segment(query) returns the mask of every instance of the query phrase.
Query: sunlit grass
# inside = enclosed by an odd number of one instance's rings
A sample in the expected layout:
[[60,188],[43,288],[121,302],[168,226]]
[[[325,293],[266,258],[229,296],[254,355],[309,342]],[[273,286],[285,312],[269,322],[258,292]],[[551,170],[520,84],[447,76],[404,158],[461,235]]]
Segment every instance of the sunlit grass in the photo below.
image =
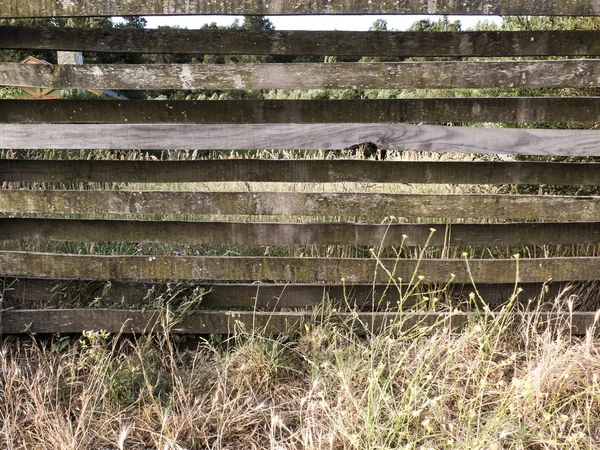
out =
[[[517,288],[497,315],[493,315],[477,292],[453,302],[444,285],[417,293],[418,277],[402,292],[418,297],[416,311],[475,311],[471,320],[460,333],[441,325],[406,328],[409,314],[375,333],[357,319],[350,327],[339,320],[340,311],[357,312],[350,298],[327,301],[314,311],[314,320],[304,327],[279,336],[238,326],[231,337],[184,338],[166,333],[135,337],[111,336],[97,329],[78,336],[5,338],[0,349],[0,441],[5,449],[212,449],[367,449],[590,449],[600,446],[600,346],[594,328],[582,339],[571,336],[569,318],[549,326],[533,313],[529,322],[516,321],[517,312],[565,311],[597,309],[597,285],[570,286],[560,295],[529,302],[517,297]],[[436,258],[474,259],[478,258],[543,257],[597,255],[600,246],[444,247],[289,246],[276,248],[259,246],[174,245],[145,242],[57,242],[23,240],[0,243],[2,249],[102,255],[244,255],[397,258],[427,259]],[[356,183],[177,183],[168,185],[131,183],[4,183],[3,189],[90,189],[224,191],[435,193],[497,193],[501,187]],[[1,158],[68,159],[191,160],[206,157],[331,158],[330,152],[262,151],[245,154],[230,152],[162,152],[0,152]],[[172,288],[151,289],[140,303],[124,305],[130,308],[157,308],[163,312],[166,330],[186,309],[199,307],[200,294],[178,283]],[[436,160],[471,156],[391,152],[390,160]],[[282,218],[239,216],[225,220],[284,220],[325,222],[345,219],[336,217]],[[105,307],[101,294],[96,299],[79,299],[52,307]],[[171,215],[139,219],[220,220],[224,217]],[[389,307],[382,298],[372,298],[372,310]],[[399,289],[391,275],[389,289]],[[73,284],[59,288],[75,291]],[[79,298],[74,291],[64,297]]]
[[460,334],[444,327],[419,327],[403,331],[403,319],[372,335],[366,324],[361,337],[338,321],[335,310],[325,306],[314,314],[318,320],[289,335],[273,337],[258,330],[238,329],[230,339],[208,339],[187,347],[168,334],[132,339],[92,332],[79,338],[59,337],[38,342],[8,339],[1,349],[0,436],[6,449],[29,448],[225,449],[238,448],[318,449],[525,448],[595,448],[600,438],[600,346],[592,332],[580,340],[569,335],[568,321],[549,327],[534,320],[526,324],[514,322],[514,302],[500,316],[476,315]]

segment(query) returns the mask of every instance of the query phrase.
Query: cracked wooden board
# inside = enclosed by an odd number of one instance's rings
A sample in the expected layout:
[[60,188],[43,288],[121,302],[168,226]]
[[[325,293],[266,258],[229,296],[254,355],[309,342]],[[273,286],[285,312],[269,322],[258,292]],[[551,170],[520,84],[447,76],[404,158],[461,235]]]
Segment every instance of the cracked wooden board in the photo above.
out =
[[[171,124],[0,124],[0,149],[138,149],[142,150],[165,149],[211,150],[264,149],[318,149],[341,150],[361,143],[370,142],[383,149],[392,150],[487,154],[510,154],[568,156],[600,156],[600,130],[519,129],[439,126],[432,125],[390,124],[251,124],[232,125],[218,124],[211,125]],[[44,136],[44,139],[31,139],[32,136]]]

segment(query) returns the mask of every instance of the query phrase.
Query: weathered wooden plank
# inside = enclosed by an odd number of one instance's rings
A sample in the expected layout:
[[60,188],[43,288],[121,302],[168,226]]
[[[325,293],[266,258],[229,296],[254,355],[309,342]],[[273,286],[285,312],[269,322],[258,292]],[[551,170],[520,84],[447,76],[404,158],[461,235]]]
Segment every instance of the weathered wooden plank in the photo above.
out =
[[0,26],[0,49],[24,49],[127,53],[137,52],[142,53],[203,54],[300,55],[386,56],[407,57],[413,56],[434,57],[466,57],[489,56],[493,57],[570,55],[587,56],[600,54],[600,30],[500,31],[448,32],[384,32],[328,31],[264,31],[208,29],[198,30],[176,29],[113,29],[10,26]]
[[[406,297],[408,285],[401,282],[400,289],[386,284],[272,284],[245,284],[241,283],[223,284],[201,284],[191,283],[188,288],[178,284],[170,287],[183,295],[190,295],[195,288],[203,290],[201,305],[207,308],[254,308],[272,310],[283,308],[313,307],[327,301],[337,304],[356,306],[362,308],[395,309],[400,301],[403,308],[411,307],[425,295],[446,299],[466,300],[475,288],[470,284],[453,284],[446,286],[443,292],[439,292],[439,285],[422,284],[420,288],[415,290],[415,295]],[[158,294],[166,294],[167,286],[163,283],[123,282],[36,279],[20,277],[0,279],[0,287],[3,293],[3,306],[12,308],[65,307],[76,305],[103,305],[113,307],[129,307],[143,304],[148,301],[148,294],[152,290]],[[522,283],[518,285],[522,290],[518,297],[520,302],[526,304],[537,300],[544,291],[544,299],[551,301],[567,288],[567,283],[552,283],[546,284]],[[514,291],[514,284],[486,284],[478,283],[476,288],[486,303],[493,307],[507,303]]]
[[0,213],[87,214],[170,214],[211,215],[320,216],[380,218],[389,216],[404,217],[467,218],[498,219],[523,219],[541,221],[600,221],[600,197],[513,195],[453,195],[421,194],[255,192],[201,192],[167,191],[62,191],[0,190]]
[[522,161],[390,161],[326,160],[273,160],[239,159],[173,161],[43,160],[24,160],[0,159],[0,181],[17,182],[131,182],[144,183],[209,182],[245,181],[250,182],[283,182],[314,183],[351,182],[435,184],[518,184],[576,185],[600,185],[600,163],[562,163]]
[[[154,310],[70,309],[57,310],[6,310],[1,313],[1,334],[40,333],[79,333],[89,330],[103,330],[113,333],[143,333],[162,332],[167,328],[170,332],[180,334],[233,334],[241,330],[261,330],[267,333],[298,332],[305,323],[335,322],[345,325],[357,332],[380,331],[387,327],[393,327],[397,331],[406,331],[427,328],[435,329],[448,328],[458,332],[464,329],[469,322],[476,319],[475,314],[466,312],[438,313],[399,312],[376,313],[339,313],[333,316],[322,317],[311,312],[288,312],[282,313],[245,311],[188,311],[184,317],[168,320],[163,312]],[[557,326],[568,329],[574,335],[585,335],[588,329],[596,325],[597,316],[595,312],[529,313],[513,313],[508,317],[516,325],[523,323],[535,323],[538,327]],[[497,317],[499,313],[490,313],[490,319]]]
[[133,2],[129,0],[116,0],[109,2],[102,0],[88,0],[84,2],[36,0],[1,0],[0,5],[0,17],[47,17],[92,16],[154,15],[272,15],[323,14],[444,14],[471,15],[475,14],[506,15],[600,15],[600,6],[596,1],[574,0],[567,2],[544,2],[513,0],[499,0],[492,2],[485,0],[471,0],[459,2],[452,0],[408,0],[401,2],[390,0],[369,1],[365,0],[325,0],[317,2],[307,2],[303,0],[280,0],[273,2],[258,0],[225,0],[218,2],[209,2],[201,0],[184,0],[176,2],[160,0],[147,0],[143,2]]
[[66,102],[62,100],[50,100],[43,102],[24,102],[20,100],[0,100],[0,123],[126,123],[130,124],[141,123],[205,124],[228,123],[242,124],[285,123],[400,123],[493,122],[531,123],[546,122],[589,122],[600,121],[600,97],[571,97],[563,98],[541,97],[505,97],[501,98],[434,98],[412,99],[328,100],[235,100],[213,101],[139,101],[73,100]]
[[[35,239],[80,242],[158,242],[190,245],[205,244],[262,245],[331,245],[346,244],[370,246],[387,245],[423,246],[428,242],[428,246],[493,246],[594,244],[600,241],[600,222],[540,223],[474,224],[403,224],[319,223],[278,223],[148,221],[110,220],[84,220],[0,218],[0,240]],[[431,229],[437,230],[432,235]]]
[[[141,333],[164,332],[165,326],[173,333],[212,334],[233,334],[242,329],[250,330],[254,329],[272,333],[300,331],[303,323],[317,323],[322,319],[310,312],[297,312],[275,313],[232,311],[197,311],[187,312],[185,317],[169,321],[166,313],[155,310],[70,309],[58,310],[10,310],[2,311],[1,320],[1,330],[3,334],[35,333],[77,333],[89,330],[103,330],[113,333]],[[341,313],[328,320],[347,324],[358,331],[365,331],[370,327],[381,329],[402,317],[402,329],[408,330],[418,326],[444,326],[458,328],[466,323],[468,315],[456,313],[450,317],[447,313],[421,313],[403,314],[399,313],[359,314]]]
[[316,63],[217,65],[210,64],[92,65],[58,65],[54,66],[0,62],[0,85],[40,87],[58,89],[93,89],[164,90],[175,89],[182,90],[205,89],[231,90],[248,89],[373,89],[501,88],[600,88],[600,60],[591,59],[572,60],[516,61],[405,62],[397,63]]
[[[171,289],[183,295],[193,294],[193,290],[198,288],[204,291],[201,302],[202,307],[211,308],[247,308],[270,309],[310,307],[322,304],[325,299],[338,303],[347,301],[351,305],[370,307],[375,299],[375,306],[389,307],[397,304],[401,297],[399,290],[393,287],[388,290],[386,285],[362,284],[358,285],[276,284],[243,284],[239,283],[225,284],[192,284],[187,288],[182,284],[171,285]],[[166,294],[167,288],[164,283],[120,282],[88,281],[33,279],[24,278],[12,279],[0,280],[0,285],[3,289],[4,307],[26,308],[39,307],[65,307],[65,305],[98,305],[123,306],[140,305],[146,303],[151,292]],[[492,291],[494,296],[489,302],[499,298],[508,299],[514,286],[509,286],[504,290],[501,285],[495,285]],[[472,286],[464,288],[461,286],[456,289],[456,296],[468,297],[467,289],[473,290]],[[416,298],[412,297],[402,304],[406,307],[413,306]],[[537,285],[533,297],[541,292],[541,286]],[[478,286],[478,290],[486,292],[485,287]],[[498,292],[505,293],[504,297],[497,296]],[[406,286],[402,286],[404,294]]]
[[[224,149],[344,149],[360,143],[371,142],[384,149],[487,154],[513,154],[579,156],[600,156],[600,130],[519,129],[495,128],[456,127],[428,125],[384,124],[270,124],[214,125],[116,124],[112,125],[90,124],[65,125],[61,124],[0,124],[0,148],[9,149],[131,149],[197,149],[201,150]],[[44,139],[31,139],[32,136],[44,136]]]
[[[334,258],[237,257],[137,256],[107,256],[14,252],[0,252],[1,275],[9,277],[25,277],[89,279],[136,280],[211,280],[268,281],[320,283],[338,283],[345,279],[348,283],[389,282],[388,272],[393,274],[396,280],[416,280],[417,275],[423,277],[423,282],[442,283],[450,281],[457,283],[513,283],[517,277],[517,261],[502,259],[489,260],[481,259],[469,261],[472,278],[464,261],[452,259],[444,260],[383,259],[378,262],[374,259]],[[518,281],[525,283],[540,283],[550,281],[585,281],[600,280],[600,258],[588,257],[566,257],[542,259],[522,259],[518,264]]]

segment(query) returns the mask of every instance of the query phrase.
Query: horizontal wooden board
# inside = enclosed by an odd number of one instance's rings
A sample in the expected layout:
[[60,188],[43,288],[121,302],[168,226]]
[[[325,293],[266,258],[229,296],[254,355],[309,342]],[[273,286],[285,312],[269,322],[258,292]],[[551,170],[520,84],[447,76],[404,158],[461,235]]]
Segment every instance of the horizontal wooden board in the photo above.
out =
[[[310,307],[321,304],[327,299],[336,304],[355,304],[361,307],[371,307],[375,300],[375,307],[393,307],[401,298],[399,290],[394,287],[389,288],[385,285],[361,284],[357,285],[279,284],[245,284],[241,283],[223,284],[218,283],[197,285],[180,283],[170,285],[172,297],[174,291],[182,295],[191,295],[196,287],[204,291],[200,306],[207,308],[245,308],[272,309]],[[158,295],[167,293],[166,283],[121,282],[87,281],[37,279],[20,278],[16,279],[7,278],[0,286],[4,288],[4,307],[30,308],[47,307],[65,307],[65,305],[109,305],[113,307],[129,307],[148,303],[153,291]],[[501,285],[493,285],[493,290],[478,286],[478,290],[495,296],[487,302],[502,298],[496,293],[504,293],[503,301],[508,299],[514,286],[503,289]],[[473,287],[456,286],[456,295],[466,297]],[[414,305],[415,298],[411,297],[402,304],[407,307]],[[537,285],[533,291],[536,296],[541,292],[541,286]],[[402,287],[403,294],[406,286]]]
[[[361,143],[371,142],[384,149],[487,154],[516,154],[570,156],[600,156],[600,130],[518,129],[392,124],[317,124],[217,125],[113,124],[109,125],[87,124],[66,125],[62,124],[0,124],[0,148],[9,149],[158,149],[197,149],[201,150],[224,149],[345,149]],[[32,139],[31,136],[43,136],[43,139]]]
[[[387,327],[393,327],[397,331],[406,331],[427,328],[435,329],[448,328],[458,332],[464,329],[470,321],[477,320],[474,313],[455,312],[449,313],[341,313],[331,316],[323,317],[311,312],[287,312],[283,313],[261,312],[195,311],[187,312],[184,317],[168,322],[164,314],[156,310],[72,309],[58,310],[6,310],[1,313],[1,334],[38,333],[79,333],[89,330],[103,330],[113,333],[142,333],[163,332],[167,327],[171,333],[204,334],[234,334],[242,330],[259,330],[268,333],[297,332],[302,329],[303,324],[324,322],[345,325],[356,332],[381,331]],[[585,335],[588,329],[596,325],[597,316],[595,312],[551,313],[515,313],[509,317],[515,325],[536,323],[539,327],[551,326],[569,330],[571,335]],[[496,313],[490,315],[490,319],[497,317]]]
[[483,56],[504,57],[509,56],[600,55],[600,30],[500,31],[448,32],[391,32],[323,31],[263,31],[207,29],[196,30],[178,29],[120,29],[8,26],[0,26],[0,49],[22,49],[130,53],[135,52],[144,53],[257,55],[384,56],[407,57],[413,56],[430,57],[472,57]]
[[[215,283],[209,284],[173,284],[170,288],[182,295],[190,295],[194,289],[198,288],[204,291],[200,306],[207,308],[253,308],[273,310],[284,308],[312,307],[329,301],[335,305],[352,306],[368,309],[396,308],[401,300],[404,308],[413,307],[417,300],[424,300],[419,295],[446,299],[465,300],[476,289],[470,284],[453,284],[446,286],[443,293],[439,291],[440,285],[421,284],[421,288],[415,290],[415,296],[402,297],[408,293],[407,284],[400,284],[400,291],[395,285],[379,284],[273,284]],[[0,286],[3,291],[4,307],[29,309],[43,307],[61,308],[85,305],[100,305],[129,308],[147,304],[150,291],[165,294],[167,290],[166,283],[124,282],[61,280],[26,278],[0,278]],[[522,290],[518,297],[521,303],[535,302],[544,291],[544,299],[551,301],[569,287],[564,283],[550,283],[545,285],[533,283],[522,283],[518,285]],[[514,293],[514,284],[486,284],[478,283],[476,288],[483,300],[492,307],[505,304]],[[590,282],[567,292],[575,292],[588,286],[596,291]]]
[[387,245],[423,246],[428,242],[430,246],[487,246],[597,244],[600,240],[600,222],[476,224],[403,224],[315,223],[272,223],[216,222],[140,221],[116,220],[81,220],[0,218],[0,240],[32,239],[83,242],[156,242],[188,245],[211,244],[258,245],[331,245],[346,244],[370,246]]
[[456,283],[515,283],[518,274],[518,281],[525,283],[541,283],[549,281],[589,281],[600,280],[600,258],[588,257],[574,257],[539,259],[523,259],[519,261],[503,259],[487,260],[481,259],[469,261],[470,275],[465,260],[441,260],[385,259],[378,262],[374,259],[332,258],[236,257],[138,256],[97,256],[4,251],[0,253],[0,276],[20,277],[129,280],[210,280],[269,281],[319,283],[339,283],[345,280],[349,283],[388,282],[390,272],[397,281],[417,280],[416,276],[423,276],[423,282],[442,283],[452,281]]
[[591,59],[568,60],[521,61],[483,61],[376,63],[319,63],[219,65],[211,64],[162,64],[140,65],[123,64],[111,65],[58,65],[54,66],[0,62],[0,85],[66,89],[191,90],[200,89],[235,90],[304,89],[414,89],[465,88],[600,88],[600,60]]
[[600,185],[600,163],[563,163],[520,161],[390,161],[366,161],[337,159],[327,160],[272,160],[238,159],[170,161],[44,160],[24,160],[0,159],[0,181],[17,182],[127,182],[140,183],[217,182],[237,181],[246,182],[277,182],[318,183],[351,182],[432,184],[535,184],[558,185]]
[[501,98],[434,98],[412,99],[326,100],[234,100],[212,101],[145,101],[141,100],[117,101],[95,100],[49,100],[42,102],[25,102],[21,100],[0,100],[0,123],[76,123],[80,124],[105,123],[129,123],[215,124],[220,123],[242,124],[285,123],[403,123],[494,122],[521,123],[557,122],[600,122],[600,97],[570,97],[563,98],[541,97],[505,97]]
[[320,216],[380,218],[392,216],[401,217],[469,218],[494,219],[523,219],[541,221],[572,221],[595,222],[600,221],[600,197],[513,195],[453,195],[419,194],[261,192],[195,192],[173,191],[55,191],[28,190],[0,190],[0,213],[109,214],[172,214],[209,215]]
[[128,0],[116,0],[109,2],[102,0],[88,0],[84,2],[35,0],[1,0],[0,5],[0,17],[45,17],[90,16],[159,15],[293,15],[302,14],[459,14],[472,15],[476,14],[491,15],[600,15],[600,6],[596,1],[576,0],[565,2],[551,2],[512,0],[499,0],[492,2],[488,0],[468,0],[459,2],[452,0],[407,0],[400,2],[389,0],[370,1],[366,0],[325,0],[317,2],[308,2],[304,0],[281,0],[269,2],[261,0],[225,0],[217,2],[210,2],[199,0],[184,0],[175,2],[162,0],[147,0],[143,2],[135,2]]

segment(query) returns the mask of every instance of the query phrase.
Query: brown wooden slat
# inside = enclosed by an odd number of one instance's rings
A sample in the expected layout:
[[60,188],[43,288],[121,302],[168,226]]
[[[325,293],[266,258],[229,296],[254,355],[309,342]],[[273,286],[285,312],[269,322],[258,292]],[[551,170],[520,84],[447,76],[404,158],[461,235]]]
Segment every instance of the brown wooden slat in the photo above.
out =
[[[186,313],[185,317],[172,323],[165,322],[158,311],[95,309],[64,310],[11,310],[1,311],[1,334],[38,333],[80,333],[87,330],[103,330],[113,333],[140,333],[161,332],[166,324],[172,333],[205,334],[232,334],[241,329],[250,330],[263,330],[267,333],[274,333],[299,331],[304,323],[320,322],[324,319],[346,325],[359,333],[369,330],[380,331],[387,326],[395,326],[397,331],[407,331],[420,328],[437,328],[444,327],[459,331],[476,318],[473,313],[346,313],[340,313],[332,317],[323,318],[310,312],[287,312],[283,313],[208,311],[195,311]],[[515,313],[511,316],[515,325],[534,322],[541,326],[556,326],[567,329],[574,335],[585,335],[589,328],[596,325],[596,312],[582,312],[564,313]],[[491,313],[490,319],[498,315]]]
[[94,65],[58,65],[54,66],[0,62],[0,85],[40,87],[59,89],[88,89],[171,90],[215,89],[224,90],[255,89],[259,90],[278,89],[397,89],[480,88],[595,88],[600,86],[600,60],[591,59],[568,60],[520,61],[483,61],[383,63],[309,63],[275,64],[219,65],[208,64]]
[[[175,291],[190,294],[195,287],[205,290],[201,303],[204,308],[253,308],[275,310],[283,308],[311,307],[322,304],[324,300],[362,308],[397,308],[400,300],[404,308],[413,307],[416,300],[424,300],[413,296],[403,299],[407,292],[408,285],[401,283],[401,290],[386,284],[268,284],[245,284],[241,283],[223,284],[216,283],[197,285],[192,283],[186,290],[184,285],[171,286]],[[60,307],[64,308],[68,305],[109,305],[113,307],[128,307],[148,303],[147,295],[151,289],[164,295],[167,289],[165,283],[118,282],[93,281],[59,280],[25,278],[0,278],[0,286],[3,292],[4,306],[14,308]],[[551,301],[568,287],[565,283],[538,284],[534,283],[520,283],[522,291],[517,298],[522,304],[534,301],[545,291],[544,298]],[[476,288],[486,303],[493,307],[507,303],[514,291],[514,284],[486,284],[478,283]],[[440,286],[424,284],[414,292],[419,295],[427,294],[438,297],[466,300],[475,288],[469,284],[453,284],[446,287],[443,293],[435,293]]]
[[212,101],[146,101],[140,100],[118,101],[94,100],[51,100],[44,102],[24,102],[20,100],[0,100],[0,123],[190,123],[233,123],[237,124],[250,123],[402,123],[491,122],[529,123],[550,122],[589,122],[600,121],[600,97],[555,98],[548,97],[502,98],[434,98],[412,99],[328,100],[234,100]]
[[[275,124],[209,125],[121,124],[101,125],[79,124],[73,125],[51,124],[0,124],[0,148],[11,149],[130,149],[197,149],[201,150],[226,149],[344,149],[360,143],[371,142],[384,149],[487,154],[511,154],[577,156],[600,156],[600,130],[588,130],[520,129],[457,127],[426,125],[384,124]],[[44,136],[44,139],[31,139],[31,136]]]
[[401,217],[471,218],[494,219],[519,219],[555,221],[600,221],[600,197],[509,195],[389,194],[363,193],[308,193],[286,192],[193,192],[171,191],[54,191],[0,190],[0,213],[109,214],[132,214],[245,215],[322,216],[380,218],[392,216]]
[[393,161],[323,160],[272,160],[238,159],[171,161],[42,160],[24,160],[0,159],[0,181],[17,182],[120,182],[147,183],[206,182],[244,181],[249,182],[279,182],[318,183],[351,182],[433,184],[529,184],[564,185],[600,185],[600,163],[567,163],[508,161]]
[[[168,323],[160,312],[152,310],[70,309],[60,310],[11,310],[3,311],[1,317],[1,330],[3,334],[34,333],[78,333],[87,330],[103,330],[113,333],[139,333],[162,332]],[[174,333],[215,334],[232,334],[240,330],[240,326],[247,330],[257,329],[264,330],[268,333],[274,333],[300,330],[300,326],[311,321],[314,313],[308,312],[266,313],[258,312],[195,311],[186,313],[186,317],[172,324],[170,331]],[[359,330],[371,326],[380,328],[399,316],[394,313],[382,313],[375,315],[364,312],[357,317],[350,314],[341,313],[334,320],[353,326]],[[448,326],[457,327],[465,323],[467,316],[462,313],[450,318],[445,314],[412,314],[405,318],[406,329],[410,329],[417,325],[426,326],[440,325],[445,322]],[[365,321],[365,326],[359,326],[358,320]]]
[[346,0],[311,2],[304,0],[283,0],[272,2],[249,0],[225,0],[218,2],[209,2],[198,0],[184,0],[176,2],[160,0],[149,0],[142,2],[133,2],[129,0],[116,0],[109,2],[102,0],[89,0],[85,2],[34,0],[1,0],[0,5],[0,17],[55,17],[78,16],[168,15],[287,15],[310,14],[460,14],[471,15],[477,14],[492,15],[600,15],[600,6],[596,1],[582,0],[574,0],[566,2],[549,2],[513,0],[499,0],[492,2],[488,0],[468,0],[459,2],[452,0],[407,0],[399,2],[393,0],[365,1]]
[[376,56],[469,57],[484,56],[503,57],[507,56],[600,55],[600,30],[586,30],[437,32],[384,32],[326,31],[265,31],[208,29],[198,30],[176,29],[96,29],[53,27],[0,26],[0,49],[24,49],[128,53],[221,54],[280,55],[313,55]]
[[[176,284],[170,288],[188,295],[197,287],[206,292],[202,297],[201,306],[208,308],[248,308],[271,309],[309,307],[319,305],[327,298],[334,302],[342,302],[346,299],[349,304],[370,307],[375,297],[376,303],[385,296],[381,306],[396,305],[401,298],[398,290],[393,287],[389,289],[384,285],[363,284],[359,285],[275,284],[217,284],[192,285],[186,289],[184,284]],[[63,307],[74,304],[83,305],[101,304],[115,306],[128,306],[148,303],[147,297],[150,290],[165,295],[167,288],[164,283],[151,284],[140,282],[126,282],[112,281],[107,289],[107,282],[97,281],[55,280],[27,278],[9,279],[0,280],[3,291],[5,307],[35,308],[39,305],[55,307]],[[503,289],[501,285],[495,285],[490,291],[490,303],[496,299],[508,299],[514,286]],[[456,295],[468,296],[467,289],[474,290],[470,287],[456,287]],[[414,305],[414,297],[403,303],[406,307]],[[532,290],[534,296],[541,292],[541,285]],[[478,290],[486,292],[485,287],[478,286]]]
[[[259,245],[329,245],[346,244],[370,246],[387,245],[424,246],[428,241],[430,246],[490,246],[595,244],[600,242],[600,222],[477,224],[402,224],[312,223],[182,222],[174,221],[83,220],[0,218],[0,240],[35,239],[80,242],[157,242],[189,245],[210,244]],[[437,231],[432,235],[431,228]]]
[[[389,282],[389,275],[372,259],[334,258],[215,257],[153,256],[99,256],[0,251],[1,275],[9,277],[29,277],[85,279],[142,280],[203,280],[278,281],[317,283],[323,282],[338,283],[346,279],[348,283]],[[421,261],[404,259],[398,261],[386,259],[379,262],[397,279],[410,280],[417,275],[423,276],[423,282],[442,283],[452,281],[456,283],[513,283],[517,275],[517,261],[501,259],[491,260],[470,260],[471,276],[467,270],[467,264],[460,260],[425,260]],[[520,259],[518,273],[519,281],[525,283],[541,283],[549,281],[587,281],[600,280],[600,258],[588,257],[564,257],[566,258]]]

